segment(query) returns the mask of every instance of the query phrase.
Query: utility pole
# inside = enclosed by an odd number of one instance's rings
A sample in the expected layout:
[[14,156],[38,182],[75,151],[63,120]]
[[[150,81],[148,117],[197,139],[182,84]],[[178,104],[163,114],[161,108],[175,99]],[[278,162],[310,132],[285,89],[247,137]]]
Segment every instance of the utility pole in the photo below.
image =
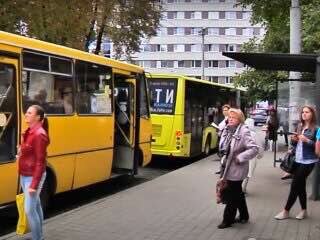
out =
[[201,34],[202,40],[201,49],[202,47],[202,60],[201,64],[202,68],[202,80],[205,80],[204,65],[204,58],[205,50],[204,39],[206,31],[206,28],[203,27],[199,32]]
[[[299,3],[299,0],[291,0],[290,15],[290,54],[299,54],[301,51],[301,11]],[[299,107],[302,103],[303,106],[303,99],[300,98],[301,92],[301,82],[297,81],[290,81],[289,84],[289,127],[290,131],[295,131],[296,126],[299,119]],[[298,72],[289,72],[289,79],[300,79],[302,74]]]

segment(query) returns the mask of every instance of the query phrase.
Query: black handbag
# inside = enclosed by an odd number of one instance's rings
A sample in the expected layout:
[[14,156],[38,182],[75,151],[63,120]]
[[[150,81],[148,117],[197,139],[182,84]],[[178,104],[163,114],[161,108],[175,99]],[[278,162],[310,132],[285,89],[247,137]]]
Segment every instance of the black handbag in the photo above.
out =
[[286,154],[282,160],[280,164],[280,168],[284,171],[288,173],[291,173],[292,174],[294,169],[295,155],[294,153],[289,153],[290,152],[286,153]]

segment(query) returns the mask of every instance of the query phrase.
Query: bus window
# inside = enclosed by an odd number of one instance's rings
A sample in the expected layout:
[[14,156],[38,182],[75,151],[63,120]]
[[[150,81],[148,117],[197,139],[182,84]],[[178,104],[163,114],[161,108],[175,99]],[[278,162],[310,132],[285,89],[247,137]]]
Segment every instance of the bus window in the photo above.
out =
[[16,100],[14,74],[14,67],[6,64],[0,63],[0,162],[8,162],[9,160],[13,160],[16,153],[16,107]]
[[49,73],[36,72],[32,71],[24,71],[23,76],[23,102],[24,112],[30,105],[37,104],[42,106],[47,114],[73,114],[73,86],[72,77],[66,76],[62,76]]
[[149,117],[148,99],[147,97],[146,82],[144,77],[141,77],[139,80],[139,85],[140,85],[139,89],[140,93],[140,101],[139,116],[142,117]]
[[78,89],[78,112],[81,114],[112,114],[112,85],[111,72],[110,68],[109,68],[95,64],[78,61],[76,64],[76,77]]
[[[23,54],[23,67],[24,71],[22,73],[23,97],[23,110],[25,111],[30,105],[37,104],[43,107],[47,115],[48,114],[72,114],[74,108],[72,72],[72,61],[69,59],[56,57],[54,56],[24,51]],[[66,89],[68,89],[68,96],[65,95]]]

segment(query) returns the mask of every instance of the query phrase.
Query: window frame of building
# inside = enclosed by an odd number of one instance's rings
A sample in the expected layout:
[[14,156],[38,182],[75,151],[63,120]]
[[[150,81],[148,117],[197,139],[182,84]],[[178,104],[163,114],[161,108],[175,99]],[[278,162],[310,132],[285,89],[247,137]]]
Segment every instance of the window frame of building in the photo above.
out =
[[234,27],[230,28],[226,28],[225,31],[225,35],[228,36],[236,36],[236,28],[232,28]]
[[191,34],[189,35],[195,35],[193,36],[202,35],[200,33],[202,30],[202,28],[198,27],[192,27],[191,30]]
[[201,60],[191,60],[191,68],[201,68],[202,62]]
[[184,27],[175,27],[174,30],[174,34],[172,35],[179,36],[184,36]]
[[245,36],[250,37],[254,36],[254,30],[255,29],[251,28],[247,27],[249,28],[243,28],[242,31],[242,35]]
[[211,27],[207,28],[207,35],[214,36],[219,36],[219,32],[220,34],[219,29],[220,28],[214,27]]
[[208,52],[219,52],[220,49],[219,44],[207,44],[208,48]]
[[202,48],[201,44],[191,44],[191,49],[190,47],[191,51],[192,52],[202,52]]
[[217,11],[209,11],[208,14],[208,19],[212,19],[217,20],[219,19],[219,12]]
[[185,45],[183,44],[174,44],[173,47],[173,52],[185,52]]
[[225,19],[230,20],[236,20],[237,18],[237,16],[236,11],[226,11],[225,14]]
[[218,60],[209,60],[207,61],[208,65],[208,68],[218,68],[218,64],[219,64]]
[[226,46],[226,50],[229,52],[236,52],[237,47],[236,44],[227,44]]

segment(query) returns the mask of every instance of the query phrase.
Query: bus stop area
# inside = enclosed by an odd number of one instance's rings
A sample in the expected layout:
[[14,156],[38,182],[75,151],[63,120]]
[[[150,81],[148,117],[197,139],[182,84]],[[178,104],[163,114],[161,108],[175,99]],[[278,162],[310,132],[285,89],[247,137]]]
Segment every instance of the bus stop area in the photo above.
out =
[[[282,173],[278,167],[273,168],[273,152],[265,152],[264,157],[258,161],[255,175],[248,184],[247,200],[250,216],[250,222],[246,224],[234,224],[233,227],[221,230],[216,227],[222,220],[224,205],[217,205],[215,198],[215,185],[217,176],[215,172],[218,168],[219,162],[216,155],[212,155],[202,160],[121,192],[46,220],[44,226],[45,240],[59,240],[63,239],[78,240],[86,239],[131,240],[174,240],[178,239],[191,240],[205,240],[210,239],[225,240],[234,240],[255,239],[259,240],[294,239],[305,239],[316,240],[320,239],[320,202],[308,200],[308,209],[309,217],[303,220],[297,220],[293,217],[298,213],[300,206],[297,200],[291,212],[291,219],[279,221],[273,218],[280,211],[285,203],[289,190],[290,180],[280,180]],[[1,239],[27,239],[28,235],[20,237],[13,233],[0,238]],[[308,180],[308,196],[311,192],[311,176]]]

